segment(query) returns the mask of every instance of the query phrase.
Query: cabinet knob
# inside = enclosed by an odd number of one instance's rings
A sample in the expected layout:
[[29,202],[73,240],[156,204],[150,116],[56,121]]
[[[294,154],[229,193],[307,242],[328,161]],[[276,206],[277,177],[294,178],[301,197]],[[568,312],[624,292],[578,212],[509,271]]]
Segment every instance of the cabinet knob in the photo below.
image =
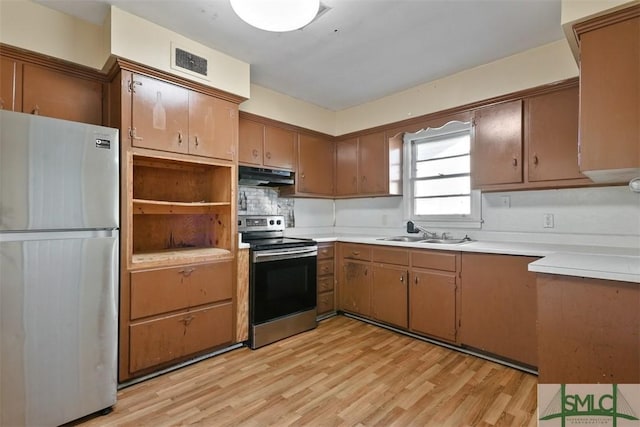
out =
[[0,98],[0,109],[4,109],[4,99]]
[[418,282],[418,276],[416,276],[414,280],[414,281],[417,286]]
[[258,150],[257,149],[253,149],[252,152],[252,156],[255,158],[257,158],[258,154]]
[[267,159],[271,159],[271,153],[269,152],[268,151],[265,155],[265,156]]
[[33,110],[32,109],[32,114],[35,115],[39,115],[39,111],[40,111],[39,105],[36,104]]
[[515,156],[512,160],[512,166],[516,167],[518,164],[518,160]]
[[178,133],[178,144],[182,144],[183,140],[182,133],[180,130]]
[[199,138],[196,134],[195,139],[195,144],[197,148],[199,145]]
[[190,276],[196,269],[194,268],[189,268],[180,270],[179,269],[179,273],[186,277]]
[[404,276],[400,276],[400,282],[404,282]]
[[539,156],[535,155],[533,157],[533,163],[534,165],[538,165],[539,161],[538,157]]
[[301,173],[301,179],[305,179],[305,174],[303,173]]

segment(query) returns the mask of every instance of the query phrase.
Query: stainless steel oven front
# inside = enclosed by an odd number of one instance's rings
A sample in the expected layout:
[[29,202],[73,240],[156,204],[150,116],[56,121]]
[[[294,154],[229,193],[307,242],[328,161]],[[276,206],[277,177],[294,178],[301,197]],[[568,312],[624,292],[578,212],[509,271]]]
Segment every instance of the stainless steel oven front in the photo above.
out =
[[316,315],[316,294],[317,246],[308,246],[266,249],[262,250],[251,249],[250,290],[250,347],[254,349],[317,326]]

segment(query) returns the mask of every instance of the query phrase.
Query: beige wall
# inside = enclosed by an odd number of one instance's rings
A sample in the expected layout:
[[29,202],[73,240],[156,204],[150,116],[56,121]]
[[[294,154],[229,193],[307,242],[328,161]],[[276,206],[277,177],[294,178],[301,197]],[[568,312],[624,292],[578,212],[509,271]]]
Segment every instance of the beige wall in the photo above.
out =
[[560,40],[555,42],[511,56],[434,81],[364,104],[338,112],[336,119],[336,135],[343,134],[430,113],[505,94],[577,76],[578,70],[566,41]]
[[[250,75],[249,64],[209,48],[171,31],[112,6],[111,11],[111,53],[118,56],[133,60],[169,73],[183,77],[244,97],[250,97]],[[207,79],[175,69],[171,67],[171,57],[172,45],[176,46],[207,58],[209,75]]]
[[336,113],[332,111],[288,96],[257,85],[251,84],[251,98],[240,105],[240,110],[277,120],[331,135],[335,135],[335,125]]
[[53,10],[27,0],[0,0],[0,42],[20,48],[37,52],[101,70],[109,55],[107,41],[102,27],[75,18]]

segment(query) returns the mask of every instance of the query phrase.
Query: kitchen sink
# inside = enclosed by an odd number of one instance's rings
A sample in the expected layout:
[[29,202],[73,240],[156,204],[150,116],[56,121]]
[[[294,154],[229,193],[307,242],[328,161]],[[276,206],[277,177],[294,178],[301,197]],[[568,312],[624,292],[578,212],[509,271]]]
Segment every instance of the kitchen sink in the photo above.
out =
[[458,244],[468,242],[472,241],[471,240],[471,239],[467,237],[460,239],[424,239],[419,241],[422,243],[426,243],[445,244]]
[[388,237],[376,239],[379,240],[387,241],[406,242],[416,242],[423,241],[425,237],[421,236],[395,236],[391,237]]

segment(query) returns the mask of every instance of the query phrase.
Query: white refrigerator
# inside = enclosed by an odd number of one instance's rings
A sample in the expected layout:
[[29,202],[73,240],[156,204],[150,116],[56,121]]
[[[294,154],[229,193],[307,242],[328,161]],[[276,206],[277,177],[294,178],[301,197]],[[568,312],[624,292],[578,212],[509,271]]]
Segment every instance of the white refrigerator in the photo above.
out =
[[119,146],[118,131],[114,129],[7,111],[0,111],[0,426],[56,426],[111,407],[116,401],[117,379],[117,330],[119,237]]

